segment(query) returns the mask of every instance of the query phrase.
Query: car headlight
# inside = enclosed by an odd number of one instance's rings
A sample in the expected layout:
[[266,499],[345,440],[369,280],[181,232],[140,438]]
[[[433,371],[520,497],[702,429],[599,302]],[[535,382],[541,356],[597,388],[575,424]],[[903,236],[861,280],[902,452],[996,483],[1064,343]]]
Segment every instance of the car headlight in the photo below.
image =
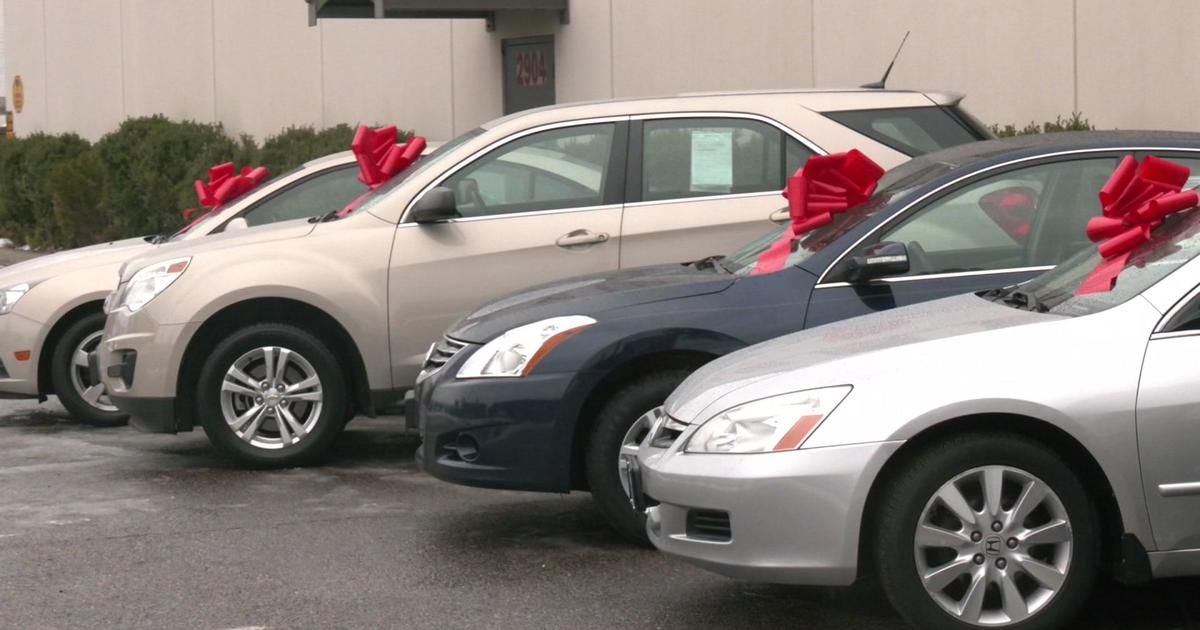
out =
[[456,375],[460,378],[518,377],[526,375],[555,347],[570,337],[595,324],[596,320],[590,317],[577,315],[550,318],[512,329],[484,345],[467,359]]
[[166,289],[189,267],[191,257],[184,257],[150,265],[137,271],[119,292],[112,310],[126,308],[131,312],[137,312]]
[[20,299],[30,290],[32,285],[29,283],[23,283],[0,290],[0,316],[9,313]]
[[840,404],[852,389],[849,385],[801,391],[758,400],[723,411],[707,420],[688,440],[684,450],[688,453],[758,453],[797,450],[823,420]]

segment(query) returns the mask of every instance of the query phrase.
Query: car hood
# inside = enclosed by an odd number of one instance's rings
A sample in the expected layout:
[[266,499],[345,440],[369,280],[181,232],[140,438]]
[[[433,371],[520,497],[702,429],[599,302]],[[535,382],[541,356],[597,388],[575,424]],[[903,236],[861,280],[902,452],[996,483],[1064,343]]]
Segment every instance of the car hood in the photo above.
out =
[[[956,337],[967,357],[972,348],[960,338],[1043,321],[1068,319],[1064,316],[1036,313],[995,303],[971,293],[840,321],[763,342],[713,361],[690,376],[668,399],[665,409],[669,415],[685,422],[705,419],[712,413],[746,402],[737,391],[756,383],[778,377],[787,379],[788,385],[776,392],[797,391],[808,388],[854,383],[856,377],[913,365],[908,354],[922,355],[922,348]],[[890,356],[903,348],[904,356]]]
[[137,255],[139,251],[151,250],[154,246],[144,236],[105,243],[54,253],[20,262],[0,269],[0,287],[5,287],[24,282],[36,282],[47,278],[101,265],[119,262]]
[[[249,229],[232,231],[209,235],[200,239],[175,241],[156,247],[153,252],[131,259],[122,266],[120,274],[121,282],[127,281],[132,274],[148,265],[180,257],[203,255],[235,247],[254,245],[306,236],[314,230],[317,224],[306,218],[258,226]],[[270,257],[270,251],[263,251],[264,260]]]
[[447,334],[452,338],[474,343],[483,343],[512,328],[551,317],[566,315],[594,315],[616,309],[654,302],[719,292],[729,287],[736,277],[722,271],[678,264],[671,264],[590,275],[533,287],[487,303],[449,328]]

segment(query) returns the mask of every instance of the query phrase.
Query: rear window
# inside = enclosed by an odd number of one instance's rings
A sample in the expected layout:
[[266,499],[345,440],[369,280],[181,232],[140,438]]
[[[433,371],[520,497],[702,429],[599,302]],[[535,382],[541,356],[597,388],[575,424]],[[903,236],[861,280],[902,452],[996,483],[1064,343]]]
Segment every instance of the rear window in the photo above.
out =
[[987,138],[987,134],[970,123],[971,119],[953,108],[931,107],[914,107],[849,111],[825,112],[826,116],[851,129],[896,150],[911,156],[919,155]]

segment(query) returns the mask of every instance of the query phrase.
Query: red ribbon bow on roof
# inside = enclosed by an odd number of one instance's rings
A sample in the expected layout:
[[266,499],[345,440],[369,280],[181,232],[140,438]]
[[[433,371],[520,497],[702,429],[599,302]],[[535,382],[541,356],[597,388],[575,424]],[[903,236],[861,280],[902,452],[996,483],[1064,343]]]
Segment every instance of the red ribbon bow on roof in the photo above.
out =
[[421,136],[413,136],[406,144],[396,144],[398,135],[395,125],[373,130],[362,124],[357,130],[351,146],[360,168],[359,180],[373,190],[409,167],[419,158],[426,147],[426,139]]
[[195,180],[195,187],[200,204],[205,208],[214,209],[251,190],[266,179],[268,172],[265,167],[244,167],[239,174],[232,162],[228,162],[209,168],[209,181]]
[[788,180],[783,196],[788,199],[791,225],[781,238],[759,257],[753,274],[758,275],[781,270],[792,251],[793,243],[804,233],[831,223],[834,215],[865,202],[874,192],[884,169],[858,150],[853,150],[824,156],[813,156]]
[[367,197],[372,191],[381,186],[393,177],[408,168],[419,159],[428,144],[423,136],[414,136],[405,144],[396,144],[398,133],[395,125],[373,130],[364,125],[359,125],[352,143],[351,149],[357,160],[360,170],[359,181],[368,186],[368,191],[355,199],[338,212],[337,217],[343,217],[354,211]]
[[1160,226],[1167,215],[1200,205],[1200,197],[1195,190],[1180,191],[1191,175],[1189,167],[1149,155],[1139,164],[1133,156],[1126,156],[1099,193],[1103,215],[1089,220],[1086,230],[1089,239],[1098,243],[1098,251],[1104,260],[1075,291],[1077,295],[1110,291],[1133,250],[1150,240],[1152,230]]

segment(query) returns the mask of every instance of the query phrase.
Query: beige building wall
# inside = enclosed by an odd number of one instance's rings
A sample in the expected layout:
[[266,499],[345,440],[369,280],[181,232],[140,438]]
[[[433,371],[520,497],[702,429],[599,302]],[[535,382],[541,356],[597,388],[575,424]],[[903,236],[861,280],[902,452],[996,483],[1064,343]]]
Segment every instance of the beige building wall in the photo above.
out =
[[230,132],[265,136],[291,125],[396,123],[441,141],[502,114],[501,43],[508,38],[552,34],[555,39],[558,102],[698,91],[853,86],[878,79],[906,29],[912,33],[888,86],[965,91],[969,109],[986,122],[1025,124],[1078,110],[1100,127],[1200,129],[1192,104],[1200,95],[1200,87],[1181,79],[1200,57],[1200,40],[1190,35],[1191,26],[1200,23],[1200,1],[1162,0],[1152,4],[1108,0],[572,0],[568,25],[547,12],[500,13],[492,33],[482,20],[324,20],[310,28],[304,0],[4,0],[8,93],[13,75],[23,76],[25,109],[15,116],[16,133],[74,131],[94,139],[130,116],[163,113],[173,117],[222,122]]

